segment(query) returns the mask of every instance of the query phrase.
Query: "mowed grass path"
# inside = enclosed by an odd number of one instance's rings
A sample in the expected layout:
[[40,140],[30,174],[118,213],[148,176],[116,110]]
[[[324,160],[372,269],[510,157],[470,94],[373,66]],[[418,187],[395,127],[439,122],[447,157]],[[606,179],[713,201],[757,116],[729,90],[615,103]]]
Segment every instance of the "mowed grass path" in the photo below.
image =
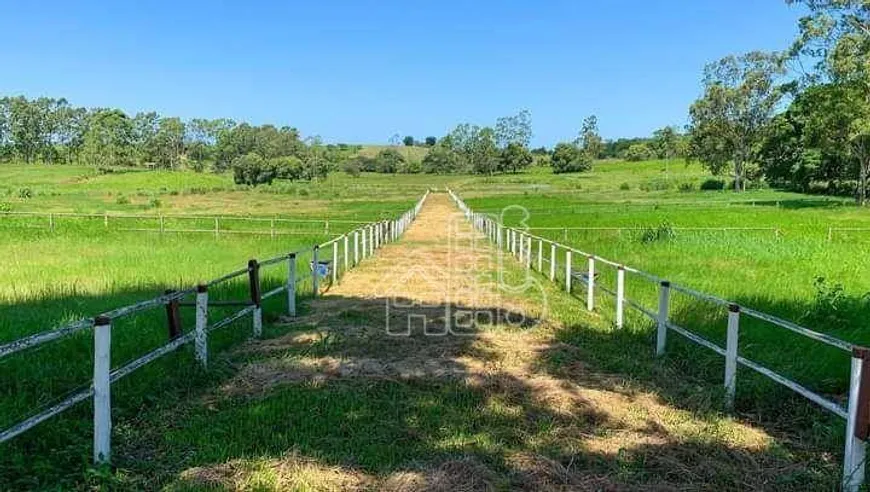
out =
[[388,245],[309,305],[303,315],[267,326],[267,339],[251,342],[216,361],[221,373],[206,389],[162,398],[121,427],[115,459],[119,471],[104,480],[121,488],[187,490],[641,490],[656,489],[737,490],[755,489],[798,490],[834,488],[838,466],[813,450],[697,405],[698,399],[677,404],[655,381],[655,377],[679,386],[679,378],[642,352],[635,352],[622,368],[633,374],[642,366],[658,376],[638,380],[617,370],[602,370],[593,352],[637,349],[637,332],[612,333],[597,316],[583,313],[574,299],[537,280],[487,245],[462,219],[445,194],[434,194],[402,241]]

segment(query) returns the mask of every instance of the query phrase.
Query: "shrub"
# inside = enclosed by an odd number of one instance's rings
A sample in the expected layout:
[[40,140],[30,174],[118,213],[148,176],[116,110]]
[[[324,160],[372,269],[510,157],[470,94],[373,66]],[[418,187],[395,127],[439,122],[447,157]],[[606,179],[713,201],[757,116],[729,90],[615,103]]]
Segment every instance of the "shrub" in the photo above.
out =
[[422,168],[423,172],[431,174],[447,174],[457,172],[461,170],[462,164],[460,159],[457,153],[448,147],[441,145],[436,145],[427,153],[422,162]]
[[269,159],[268,164],[274,172],[276,178],[290,180],[311,179],[306,174],[302,161],[298,158],[294,156],[287,156]]
[[652,154],[651,149],[645,144],[632,144],[625,152],[624,156],[626,160],[632,162],[636,162],[645,160],[649,159]]
[[31,188],[27,187],[23,187],[18,189],[17,194],[18,198],[23,199],[28,199],[32,198],[34,194]]
[[121,195],[120,195],[116,197],[115,203],[119,205],[125,205],[130,204],[130,200],[127,196]]
[[551,166],[555,174],[587,171],[591,169],[591,164],[592,160],[582,151],[577,147],[571,144],[565,143],[558,143],[555,148],[551,160]]
[[665,179],[654,179],[643,183],[639,186],[642,191],[664,191],[670,189],[672,186],[672,181]]
[[343,163],[342,170],[348,175],[354,177],[359,177],[361,173],[361,168],[358,159],[352,159]]
[[676,235],[675,231],[669,222],[662,222],[659,226],[652,228],[646,228],[641,235],[641,242],[645,244],[654,243],[652,242],[668,241],[674,239]]
[[379,152],[375,159],[375,167],[377,172],[382,173],[393,174],[397,172],[400,168],[404,166],[405,160],[399,152],[394,149],[384,149]]
[[9,203],[4,202],[0,202],[0,212],[11,212],[12,210],[12,205]]
[[260,184],[270,184],[276,178],[276,172],[274,166],[255,153],[250,153],[234,159],[232,164],[234,180],[235,184],[243,184],[252,186],[256,186]]
[[700,185],[700,189],[706,191],[719,190],[723,190],[725,186],[725,182],[721,180],[715,179],[707,179]]
[[631,189],[630,184],[626,182],[623,182],[619,187],[620,190],[626,191]]
[[695,184],[691,182],[683,182],[678,185],[679,192],[691,192],[695,190]]
[[159,208],[163,205],[160,199],[156,197],[152,197],[149,201],[147,205],[147,208]]

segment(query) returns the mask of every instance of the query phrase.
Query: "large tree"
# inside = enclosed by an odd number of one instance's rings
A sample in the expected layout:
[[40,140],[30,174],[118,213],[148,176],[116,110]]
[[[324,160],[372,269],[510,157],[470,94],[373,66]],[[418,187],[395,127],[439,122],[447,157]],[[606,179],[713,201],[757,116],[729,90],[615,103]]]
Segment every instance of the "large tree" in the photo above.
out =
[[816,62],[816,71],[811,77],[850,87],[859,95],[851,101],[852,109],[858,114],[850,122],[847,133],[851,151],[858,163],[858,183],[856,195],[857,202],[862,205],[866,204],[868,179],[870,172],[870,3],[866,0],[786,0],[790,3],[800,3],[808,8],[809,14],[800,19],[800,33],[792,48],[792,55],[799,59],[810,59]]
[[604,149],[604,144],[603,140],[599,134],[598,121],[596,115],[590,115],[583,121],[579,136],[575,142],[575,145],[579,146],[587,155],[589,159],[597,159],[601,157]]
[[495,131],[496,144],[501,149],[506,149],[509,144],[518,144],[526,148],[529,146],[532,136],[531,112],[527,110],[522,110],[514,116],[501,117],[496,120]]
[[733,167],[735,191],[746,189],[744,179],[749,165],[757,162],[757,148],[763,138],[765,126],[770,122],[783,93],[782,86],[778,84],[778,79],[784,72],[782,57],[774,53],[753,52],[738,56],[729,56],[706,66],[704,72],[704,94],[690,107],[691,154],[715,174],[721,173],[731,163]]

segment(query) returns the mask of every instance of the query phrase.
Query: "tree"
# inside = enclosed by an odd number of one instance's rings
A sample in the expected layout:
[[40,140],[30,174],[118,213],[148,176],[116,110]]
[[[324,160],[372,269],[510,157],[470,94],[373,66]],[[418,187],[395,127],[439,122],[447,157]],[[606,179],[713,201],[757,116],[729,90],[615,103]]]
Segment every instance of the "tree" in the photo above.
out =
[[532,138],[531,113],[527,110],[521,110],[520,112],[512,116],[497,118],[495,128],[495,138],[497,146],[501,149],[506,149],[508,145],[512,143],[520,145],[524,147],[528,147]]
[[131,119],[121,111],[116,109],[97,109],[90,115],[87,132],[85,133],[82,153],[85,161],[93,165],[104,167],[110,166],[129,165],[133,163],[133,125]]
[[581,149],[585,152],[590,159],[596,159],[600,158],[604,147],[602,139],[599,134],[597,119],[596,115],[591,115],[584,120],[578,138],[575,142],[575,146],[579,145]]
[[177,117],[159,119],[158,124],[157,132],[154,138],[155,163],[161,168],[178,169],[184,149],[185,124]]
[[435,146],[437,142],[437,138],[433,136],[427,136],[425,140],[425,144],[427,147],[431,147]]
[[408,147],[414,146],[415,144],[415,140],[413,136],[405,136],[403,139],[403,144]]
[[240,156],[233,160],[232,166],[234,179],[235,184],[244,184],[252,186],[256,186],[260,184],[271,184],[276,176],[276,171],[274,167],[261,156],[256,153],[252,152],[242,156]]
[[634,144],[629,147],[625,153],[624,157],[628,161],[634,162],[646,160],[650,158],[652,152],[648,145],[642,143]]
[[744,178],[748,166],[757,162],[757,148],[763,138],[765,127],[770,121],[783,92],[782,86],[777,85],[777,78],[784,73],[781,55],[753,52],[738,57],[730,56],[706,66],[704,72],[704,95],[690,107],[691,154],[715,174],[721,173],[729,163],[733,163],[735,191],[745,190]]
[[815,79],[821,78],[846,86],[857,92],[858,96],[852,102],[858,115],[850,122],[847,134],[852,153],[858,162],[858,182],[856,200],[860,205],[865,205],[867,200],[868,175],[870,175],[870,9],[866,0],[787,0],[788,3],[802,3],[809,9],[809,14],[800,20],[800,34],[790,50],[793,57],[807,57],[817,61]]
[[501,153],[500,159],[501,163],[501,170],[515,173],[519,170],[525,169],[532,165],[534,159],[531,153],[526,147],[518,143],[511,142],[507,146]]
[[376,172],[393,174],[397,172],[404,166],[405,160],[399,152],[394,149],[383,149],[378,154],[375,159]]
[[268,163],[274,171],[275,177],[279,179],[295,180],[306,179],[305,167],[302,161],[298,158],[294,156],[283,156],[281,157],[275,157],[268,159]]
[[652,148],[655,152],[657,158],[668,160],[672,159],[678,155],[679,149],[679,135],[675,128],[671,126],[666,126],[654,131],[652,142]]
[[435,146],[427,153],[422,162],[422,171],[429,174],[449,174],[459,172],[462,167],[459,155],[448,145],[443,145],[443,139],[441,144]]
[[551,158],[551,165],[555,174],[577,172],[582,172],[591,169],[591,159],[588,153],[580,149],[575,145],[563,142],[556,145]]

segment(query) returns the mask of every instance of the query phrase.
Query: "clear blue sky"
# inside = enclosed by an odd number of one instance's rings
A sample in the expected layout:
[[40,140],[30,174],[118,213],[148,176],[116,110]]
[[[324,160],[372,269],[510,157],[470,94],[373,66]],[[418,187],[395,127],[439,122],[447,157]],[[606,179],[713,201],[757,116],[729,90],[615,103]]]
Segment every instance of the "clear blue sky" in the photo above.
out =
[[532,112],[536,146],[574,137],[585,115],[597,113],[604,137],[643,136],[666,124],[685,125],[688,105],[699,95],[702,65],[732,52],[785,49],[795,35],[799,11],[780,0],[607,0],[351,1],[189,1],[17,2],[2,0],[0,12],[0,94],[64,96],[75,105],[119,107],[131,114],[144,109],[180,117],[229,117],[254,123],[290,124],[307,135],[319,134],[328,141],[382,143],[394,133],[441,136],[458,122],[491,124],[495,118],[526,108]]

